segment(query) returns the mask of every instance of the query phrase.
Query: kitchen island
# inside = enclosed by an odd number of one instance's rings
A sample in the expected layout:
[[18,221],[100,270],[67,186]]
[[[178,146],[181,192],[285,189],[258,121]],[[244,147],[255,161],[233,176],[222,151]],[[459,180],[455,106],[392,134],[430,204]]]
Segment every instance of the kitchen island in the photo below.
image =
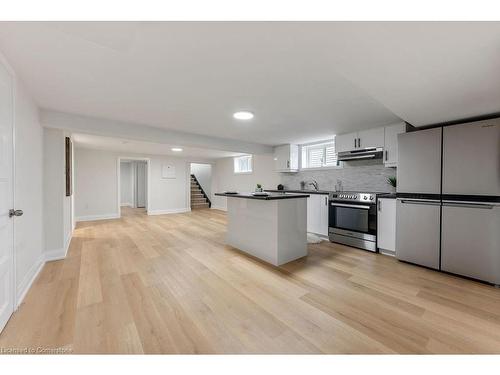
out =
[[278,266],[307,255],[307,200],[309,194],[271,193],[267,196],[257,196],[247,193],[230,194],[226,193],[217,193],[214,195],[227,197],[228,226],[227,230],[226,243],[231,246],[269,263]]

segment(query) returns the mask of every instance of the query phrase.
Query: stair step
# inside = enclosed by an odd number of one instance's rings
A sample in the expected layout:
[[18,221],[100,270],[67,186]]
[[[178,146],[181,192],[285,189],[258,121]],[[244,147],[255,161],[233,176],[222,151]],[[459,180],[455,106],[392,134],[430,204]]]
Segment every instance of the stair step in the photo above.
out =
[[191,204],[202,204],[209,203],[205,200],[207,199],[199,199],[197,200],[191,200]]
[[196,209],[209,208],[209,204],[207,203],[203,203],[205,204],[193,204],[191,205],[191,209]]

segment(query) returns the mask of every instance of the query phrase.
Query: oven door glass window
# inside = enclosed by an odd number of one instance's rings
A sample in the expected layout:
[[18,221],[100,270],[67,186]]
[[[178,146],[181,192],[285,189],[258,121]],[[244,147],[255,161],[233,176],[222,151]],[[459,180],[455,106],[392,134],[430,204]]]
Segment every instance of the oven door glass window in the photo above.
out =
[[343,229],[366,233],[370,232],[369,231],[369,210],[365,209],[352,208],[340,207],[335,207],[335,227]]

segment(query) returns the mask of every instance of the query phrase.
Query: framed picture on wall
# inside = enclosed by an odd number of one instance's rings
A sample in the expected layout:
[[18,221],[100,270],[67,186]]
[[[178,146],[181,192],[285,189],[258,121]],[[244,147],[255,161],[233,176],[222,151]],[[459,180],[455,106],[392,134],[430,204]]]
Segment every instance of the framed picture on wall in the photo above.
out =
[[71,196],[72,194],[72,177],[71,179],[72,173],[72,143],[70,137],[66,137],[65,140],[65,180],[66,192],[66,196]]

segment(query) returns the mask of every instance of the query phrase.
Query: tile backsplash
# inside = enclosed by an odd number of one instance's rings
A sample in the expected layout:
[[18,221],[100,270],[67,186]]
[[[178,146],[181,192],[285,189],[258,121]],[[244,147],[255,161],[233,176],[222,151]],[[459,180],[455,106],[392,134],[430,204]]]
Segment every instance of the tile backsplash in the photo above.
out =
[[395,190],[387,183],[387,178],[396,175],[396,168],[386,168],[381,160],[372,160],[370,161],[356,161],[344,162],[343,168],[333,169],[302,171],[295,173],[282,173],[281,182],[286,189],[300,189],[300,182],[312,179],[317,180],[320,190],[329,190],[334,191],[338,180],[342,180],[342,186],[344,191],[392,192]]

